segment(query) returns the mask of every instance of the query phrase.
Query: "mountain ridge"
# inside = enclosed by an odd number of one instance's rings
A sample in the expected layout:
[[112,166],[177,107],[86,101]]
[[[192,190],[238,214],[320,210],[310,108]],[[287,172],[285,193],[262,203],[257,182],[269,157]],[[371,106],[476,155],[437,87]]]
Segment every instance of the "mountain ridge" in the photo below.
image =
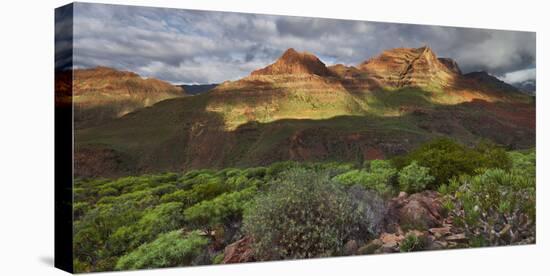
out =
[[361,162],[378,158],[386,158],[404,153],[425,141],[440,137],[451,137],[466,144],[474,144],[481,139],[488,139],[512,149],[528,148],[535,144],[535,106],[533,98],[485,73],[462,74],[458,65],[450,59],[438,58],[429,47],[409,49],[399,48],[390,50],[357,66],[334,65],[327,66],[311,53],[300,53],[293,49],[268,66],[258,69],[240,80],[223,82],[208,92],[190,97],[178,97],[159,102],[147,108],[140,108],[126,115],[99,125],[79,130],[75,155],[77,175],[90,176],[236,166],[266,165],[283,160],[312,161],[312,160]]

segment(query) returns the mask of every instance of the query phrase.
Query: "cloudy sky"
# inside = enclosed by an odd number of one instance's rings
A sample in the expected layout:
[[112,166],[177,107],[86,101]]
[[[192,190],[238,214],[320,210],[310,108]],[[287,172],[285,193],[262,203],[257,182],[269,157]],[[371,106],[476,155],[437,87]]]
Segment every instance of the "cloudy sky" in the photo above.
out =
[[427,44],[441,57],[450,57],[456,60],[464,72],[484,70],[509,82],[517,82],[535,78],[535,34],[527,32],[503,31],[355,21],[232,13],[120,6],[76,3],[74,13],[74,65],[80,69],[102,65],[135,72],[145,77],[154,77],[174,83],[217,83],[226,80],[233,80],[246,76],[253,70],[270,64],[288,48],[292,47],[299,51],[308,51],[315,54],[328,65],[339,63],[355,65],[387,49],[399,47],[420,47]]

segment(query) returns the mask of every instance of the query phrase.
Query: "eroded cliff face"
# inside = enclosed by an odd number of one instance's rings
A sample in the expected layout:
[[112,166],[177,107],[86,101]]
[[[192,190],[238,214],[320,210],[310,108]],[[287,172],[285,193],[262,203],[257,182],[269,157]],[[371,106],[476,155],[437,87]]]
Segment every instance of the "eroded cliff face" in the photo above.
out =
[[385,51],[380,55],[374,58],[368,60],[359,65],[358,68],[377,80],[381,87],[399,88],[412,86],[430,89],[439,89],[452,86],[454,82],[460,75],[460,70],[452,66],[456,62],[449,60],[443,61],[437,57],[433,51],[428,46],[418,48],[398,48]]

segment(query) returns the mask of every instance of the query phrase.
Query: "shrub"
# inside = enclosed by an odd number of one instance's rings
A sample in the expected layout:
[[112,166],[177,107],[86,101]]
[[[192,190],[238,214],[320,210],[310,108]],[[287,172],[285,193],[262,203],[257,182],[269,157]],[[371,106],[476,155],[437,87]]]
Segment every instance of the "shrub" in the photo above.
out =
[[116,196],[118,195],[118,190],[114,188],[110,187],[106,187],[106,188],[99,190],[98,195],[99,197]]
[[153,195],[157,196],[161,196],[167,194],[169,194],[177,190],[176,186],[173,184],[164,184],[153,188],[150,190]]
[[527,177],[521,173],[516,173],[513,169],[510,173],[500,169],[490,169],[479,175],[464,178],[462,184],[455,194],[456,198],[454,214],[456,221],[463,226],[468,237],[477,244],[497,245],[534,242],[535,224],[535,179]]
[[478,156],[478,160],[472,160],[478,164],[476,164],[478,167],[487,169],[492,168],[510,169],[512,162],[504,148],[493,143],[488,141],[483,141],[474,146],[474,151]]
[[299,167],[299,163],[292,161],[284,161],[280,162],[277,162],[272,164],[267,168],[266,172],[267,176],[273,178],[275,177],[281,173],[285,172],[291,169]]
[[529,151],[524,153],[517,151],[509,152],[508,155],[511,161],[511,168],[514,172],[519,174],[523,174],[527,177],[536,178],[536,155],[534,150]]
[[435,178],[434,186],[431,185],[427,188],[437,188],[438,184],[443,184],[453,177],[463,174],[472,174],[477,167],[473,161],[474,157],[471,151],[468,150],[463,146],[449,139],[441,139],[423,145],[409,155],[410,163],[414,160],[417,161],[419,165],[430,168],[430,172]]
[[141,217],[132,223],[128,223],[117,228],[114,231],[106,240],[106,248],[110,255],[118,255],[133,249],[142,244],[154,240],[158,234],[178,229],[185,223],[182,216],[183,208],[183,204],[178,202],[169,202],[171,203],[160,204],[153,208],[145,210]]
[[216,255],[212,258],[212,264],[221,264],[223,262],[224,258],[224,252],[222,252]]
[[410,233],[406,235],[405,239],[401,241],[400,246],[400,252],[408,252],[419,251],[424,250],[427,246],[427,242],[428,244],[427,238],[424,236],[418,236],[414,233]]
[[262,195],[258,196],[250,206],[245,210],[243,227],[246,233],[252,237],[254,241],[253,246],[255,257],[260,260],[310,258],[314,257],[336,255],[341,254],[346,238],[350,236],[353,221],[353,211],[349,199],[341,188],[333,183],[326,174],[321,174],[301,169],[291,169],[271,184],[272,188]]
[[173,202],[189,202],[190,191],[186,190],[178,190],[171,193],[162,195],[160,199],[160,202],[164,203]]
[[381,160],[374,160],[369,162],[369,170],[352,170],[336,176],[332,179],[339,183],[346,186],[352,186],[358,184],[368,189],[371,189],[376,191],[383,195],[391,195],[396,181],[397,171],[389,161]]
[[462,184],[463,182],[467,181],[467,180],[470,176],[467,175],[463,175],[459,177],[454,177],[449,180],[448,184],[444,184],[439,186],[438,191],[440,194],[445,195],[454,195],[454,194]]
[[92,208],[91,207],[87,202],[77,202],[73,204],[73,215],[75,220],[79,219],[81,217]]
[[423,190],[431,183],[436,179],[429,174],[429,168],[419,166],[417,162],[413,161],[412,163],[405,167],[400,171],[398,175],[398,179],[400,190],[409,193],[414,193],[419,192]]
[[226,193],[219,196],[211,200],[203,201],[185,210],[184,215],[186,220],[196,226],[209,228],[218,224],[222,224],[231,218],[236,219],[241,219],[243,209],[247,202],[251,200],[256,195],[257,190],[254,186],[241,191]]
[[208,240],[200,235],[197,231],[192,232],[185,236],[179,231],[173,231],[161,235],[155,240],[150,243],[143,244],[138,248],[130,253],[121,257],[116,264],[116,270],[122,270],[148,268],[154,268],[178,266],[191,264],[194,259],[203,251],[208,243]]
[[431,175],[436,179],[426,187],[435,190],[441,185],[446,184],[450,179],[464,174],[473,175],[477,170],[482,169],[498,168],[507,169],[510,165],[510,161],[504,149],[488,142],[483,142],[479,144],[473,150],[447,138],[432,141],[422,145],[404,157],[394,159],[393,162],[399,169],[415,161],[421,166],[429,168]]

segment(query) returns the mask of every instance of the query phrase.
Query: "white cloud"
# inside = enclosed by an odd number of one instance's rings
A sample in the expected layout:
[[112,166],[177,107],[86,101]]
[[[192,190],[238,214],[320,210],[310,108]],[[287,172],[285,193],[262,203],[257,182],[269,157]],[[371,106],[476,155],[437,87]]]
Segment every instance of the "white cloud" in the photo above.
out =
[[502,76],[498,77],[503,81],[504,81],[508,83],[520,83],[525,81],[532,80],[536,79],[536,70],[535,68],[531,68],[529,69],[520,70],[516,71],[507,73]]

